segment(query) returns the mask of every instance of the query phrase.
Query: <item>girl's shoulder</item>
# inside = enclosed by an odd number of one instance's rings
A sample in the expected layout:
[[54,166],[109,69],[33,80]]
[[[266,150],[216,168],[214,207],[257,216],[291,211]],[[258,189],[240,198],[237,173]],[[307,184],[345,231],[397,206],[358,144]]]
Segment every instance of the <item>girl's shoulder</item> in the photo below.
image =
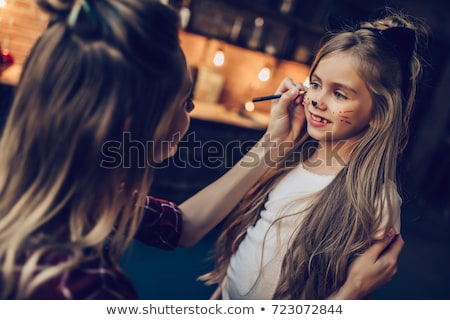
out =
[[388,180],[388,181],[384,183],[382,191],[382,201],[387,201],[385,200],[389,198],[391,199],[389,200],[393,202],[393,205],[396,205],[401,206],[402,202],[402,199],[398,190],[398,185],[391,180]]
[[389,229],[393,227],[397,233],[400,233],[401,223],[401,213],[402,199],[398,191],[397,185],[393,181],[389,181],[383,184],[383,188],[381,191],[381,195],[379,199],[375,204],[376,216],[380,220],[379,226],[376,231],[374,237],[376,239],[382,239],[389,230]]

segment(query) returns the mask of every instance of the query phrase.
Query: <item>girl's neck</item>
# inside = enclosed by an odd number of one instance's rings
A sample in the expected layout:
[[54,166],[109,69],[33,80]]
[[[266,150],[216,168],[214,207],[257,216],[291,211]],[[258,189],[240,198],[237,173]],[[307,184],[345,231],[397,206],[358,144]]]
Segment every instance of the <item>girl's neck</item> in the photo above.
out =
[[305,168],[309,171],[321,175],[337,175],[347,164],[353,145],[353,143],[343,141],[325,142],[321,141],[317,148],[314,152],[304,163]]

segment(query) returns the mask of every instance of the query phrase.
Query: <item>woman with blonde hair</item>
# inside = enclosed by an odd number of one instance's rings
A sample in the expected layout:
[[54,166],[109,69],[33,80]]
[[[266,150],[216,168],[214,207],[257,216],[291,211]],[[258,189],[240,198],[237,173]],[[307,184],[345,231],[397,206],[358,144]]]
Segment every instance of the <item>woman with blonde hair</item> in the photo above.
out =
[[230,216],[216,245],[216,265],[213,271],[199,278],[210,284],[220,284],[219,291],[224,299],[323,299],[334,295],[346,281],[352,261],[371,245],[384,238],[390,229],[400,232],[401,199],[397,190],[397,160],[406,143],[409,116],[415,97],[417,79],[421,73],[421,64],[416,50],[417,38],[425,34],[427,28],[420,21],[389,9],[386,16],[377,20],[354,25],[346,23],[338,30],[329,34],[316,56],[310,69],[309,88],[303,100],[306,125],[295,146],[248,194]]
[[[153,165],[176,153],[178,141],[185,134],[189,124],[189,113],[194,107],[192,100],[192,82],[178,38],[179,18],[176,12],[158,1],[146,0],[37,0],[39,6],[50,14],[50,23],[31,50],[23,70],[0,142],[0,297],[4,299],[136,299],[137,295],[132,283],[120,269],[118,260],[133,238],[163,249],[193,245],[224,218],[268,168],[263,159],[268,153],[278,153],[277,144],[295,139],[301,128],[302,108],[288,109],[292,102],[300,103],[299,87],[289,83],[282,85],[283,97],[274,109],[270,127],[262,139],[242,161],[258,160],[250,167],[238,164],[223,177],[180,205],[145,195],[151,185]],[[377,286],[386,281],[395,273],[396,259],[403,243],[397,242],[396,249],[378,259],[381,247],[376,248],[355,264],[351,284],[344,287],[353,294],[359,294],[361,279],[366,279],[365,286]],[[263,143],[269,135],[275,147],[268,150]],[[132,146],[138,146],[138,153],[131,152]]]

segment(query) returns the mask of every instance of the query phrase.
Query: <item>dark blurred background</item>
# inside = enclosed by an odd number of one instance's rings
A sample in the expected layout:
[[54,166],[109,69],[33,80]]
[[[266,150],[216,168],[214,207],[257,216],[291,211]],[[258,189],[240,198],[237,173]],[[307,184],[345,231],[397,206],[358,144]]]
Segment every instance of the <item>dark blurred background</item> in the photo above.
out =
[[[248,97],[272,93],[280,78],[288,75],[303,81],[315,52],[324,33],[328,15],[335,14],[359,21],[374,17],[387,5],[423,19],[430,27],[428,42],[420,43],[429,48],[423,50],[424,70],[411,123],[410,142],[400,162],[401,193],[403,198],[402,217],[402,234],[406,243],[399,260],[399,271],[394,279],[375,293],[375,299],[450,299],[450,103],[448,97],[450,86],[450,2],[443,0],[403,0],[393,1],[319,0],[306,2],[299,0],[170,0],[170,4],[179,10],[185,22],[181,37],[182,45],[196,81],[197,110],[193,113],[189,134],[181,141],[178,154],[155,171],[155,182],[150,194],[180,203],[226,172],[264,132],[269,104],[245,107]],[[197,277],[211,268],[214,242],[220,230],[220,224],[193,248],[179,248],[170,252],[146,247],[137,242],[133,243],[121,261],[122,266],[133,281],[142,299],[207,299],[214,289],[196,281]],[[0,69],[0,129],[8,112],[21,66],[31,45],[47,19],[39,13],[31,0],[6,0],[6,7],[0,7],[0,38],[2,50],[7,48],[15,58],[15,64],[7,69]],[[214,97],[202,96],[200,88],[206,85],[200,76],[204,66],[210,68],[212,78],[217,79],[216,86],[211,88],[212,80],[207,83],[209,91],[219,89],[219,95]],[[217,152],[199,148],[197,142],[204,146],[206,142],[226,146],[238,141],[239,148],[231,148]],[[265,67],[272,71],[270,80],[253,79],[253,73]],[[217,52],[225,53],[226,61],[223,66],[211,65]],[[217,161],[205,163],[205,155],[214,156]]]

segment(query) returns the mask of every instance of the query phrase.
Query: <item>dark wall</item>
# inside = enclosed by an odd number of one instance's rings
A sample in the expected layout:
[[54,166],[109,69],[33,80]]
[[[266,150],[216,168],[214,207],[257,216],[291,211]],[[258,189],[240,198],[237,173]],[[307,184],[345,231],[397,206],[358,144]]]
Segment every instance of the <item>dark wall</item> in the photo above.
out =
[[0,83],[0,132],[3,130],[9,110],[10,106],[12,102],[13,96],[14,87],[13,86],[5,85]]

